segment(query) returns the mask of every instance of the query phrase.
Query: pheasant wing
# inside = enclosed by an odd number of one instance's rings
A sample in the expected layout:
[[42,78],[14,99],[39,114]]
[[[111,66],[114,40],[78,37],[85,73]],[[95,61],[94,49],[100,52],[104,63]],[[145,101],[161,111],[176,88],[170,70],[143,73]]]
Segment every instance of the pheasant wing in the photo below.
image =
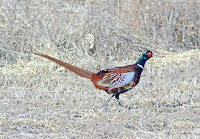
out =
[[128,71],[121,69],[116,68],[114,69],[110,69],[108,73],[106,73],[104,77],[98,82],[99,85],[110,88],[117,88],[122,87],[128,84],[134,79],[135,74],[136,73],[132,71]]

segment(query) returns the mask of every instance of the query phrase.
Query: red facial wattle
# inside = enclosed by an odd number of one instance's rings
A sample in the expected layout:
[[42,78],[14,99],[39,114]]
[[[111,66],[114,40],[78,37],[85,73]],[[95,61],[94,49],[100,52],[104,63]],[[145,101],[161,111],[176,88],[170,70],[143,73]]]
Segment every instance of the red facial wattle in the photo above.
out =
[[152,52],[148,52],[147,55],[148,57],[152,57]]

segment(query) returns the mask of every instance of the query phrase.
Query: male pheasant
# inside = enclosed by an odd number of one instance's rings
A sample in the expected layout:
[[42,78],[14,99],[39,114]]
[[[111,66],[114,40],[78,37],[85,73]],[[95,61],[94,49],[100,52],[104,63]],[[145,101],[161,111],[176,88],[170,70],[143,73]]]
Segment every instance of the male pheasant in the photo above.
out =
[[141,55],[135,64],[121,67],[117,67],[100,71],[96,74],[92,72],[76,67],[72,65],[59,60],[44,54],[33,52],[35,54],[41,56],[50,60],[60,65],[82,77],[86,78],[91,80],[96,88],[102,90],[106,91],[109,94],[111,94],[111,96],[104,105],[104,108],[106,108],[109,102],[114,95],[116,99],[117,99],[120,106],[122,106],[119,100],[119,95],[127,91],[128,91],[134,87],[139,83],[141,73],[142,73],[145,64],[147,60],[151,58],[153,56],[152,52],[148,50]]

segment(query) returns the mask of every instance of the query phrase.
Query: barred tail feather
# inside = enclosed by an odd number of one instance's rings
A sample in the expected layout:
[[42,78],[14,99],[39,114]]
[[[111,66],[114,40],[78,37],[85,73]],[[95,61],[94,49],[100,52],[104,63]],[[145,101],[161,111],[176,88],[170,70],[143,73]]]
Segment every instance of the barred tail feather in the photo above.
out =
[[54,62],[59,65],[64,67],[69,70],[75,73],[80,76],[91,80],[92,79],[92,75],[95,73],[79,68],[72,65],[59,60],[54,58],[47,55],[34,52],[31,53],[33,53],[40,56],[48,59]]

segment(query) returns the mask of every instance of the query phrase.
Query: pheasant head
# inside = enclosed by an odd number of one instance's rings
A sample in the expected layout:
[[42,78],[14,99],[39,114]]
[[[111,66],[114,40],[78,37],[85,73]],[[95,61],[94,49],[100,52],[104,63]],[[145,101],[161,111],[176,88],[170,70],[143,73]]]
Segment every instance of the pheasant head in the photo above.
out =
[[142,68],[144,68],[144,66],[147,60],[151,58],[153,55],[153,53],[149,50],[148,50],[144,52],[139,58],[136,63],[136,64]]

